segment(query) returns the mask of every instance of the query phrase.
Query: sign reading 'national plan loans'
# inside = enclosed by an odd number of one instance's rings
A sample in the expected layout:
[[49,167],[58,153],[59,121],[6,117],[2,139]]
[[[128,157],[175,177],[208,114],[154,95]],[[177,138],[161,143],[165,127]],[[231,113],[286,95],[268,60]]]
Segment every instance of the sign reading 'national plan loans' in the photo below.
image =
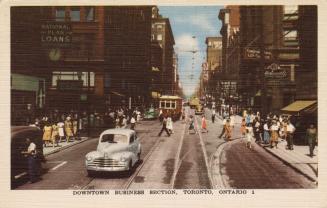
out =
[[71,44],[72,40],[72,29],[70,24],[69,23],[51,22],[41,23],[41,43],[44,45],[57,46],[55,47],[67,46]]

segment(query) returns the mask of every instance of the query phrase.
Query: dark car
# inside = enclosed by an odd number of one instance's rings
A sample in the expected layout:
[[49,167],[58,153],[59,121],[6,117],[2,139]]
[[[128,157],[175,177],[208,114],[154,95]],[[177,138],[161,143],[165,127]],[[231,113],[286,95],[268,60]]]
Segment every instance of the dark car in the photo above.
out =
[[17,179],[18,179],[20,175],[24,175],[26,174],[23,174],[28,172],[27,159],[21,152],[27,150],[28,146],[26,143],[26,138],[30,138],[32,142],[36,144],[36,148],[37,156],[40,161],[40,162],[45,161],[45,159],[43,155],[43,144],[42,137],[43,133],[39,128],[30,126],[13,126],[11,129],[11,177],[12,183]]

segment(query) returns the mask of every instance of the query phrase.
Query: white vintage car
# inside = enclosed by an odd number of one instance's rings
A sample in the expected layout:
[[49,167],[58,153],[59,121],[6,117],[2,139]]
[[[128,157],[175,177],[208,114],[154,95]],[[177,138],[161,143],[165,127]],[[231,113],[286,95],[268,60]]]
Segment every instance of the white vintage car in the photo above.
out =
[[89,152],[86,156],[85,161],[86,168],[90,176],[92,176],[94,172],[111,171],[131,171],[136,163],[140,160],[141,150],[141,145],[134,130],[126,129],[121,129],[118,128],[114,129],[108,129],[101,133],[96,151]]

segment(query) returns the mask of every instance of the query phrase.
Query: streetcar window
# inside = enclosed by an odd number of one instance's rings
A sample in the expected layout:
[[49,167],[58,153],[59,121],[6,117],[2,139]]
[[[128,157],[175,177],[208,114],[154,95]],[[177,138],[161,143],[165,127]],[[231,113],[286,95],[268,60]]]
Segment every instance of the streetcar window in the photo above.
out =
[[164,108],[165,107],[165,103],[166,102],[162,101],[160,103],[160,108]]
[[174,108],[175,110],[176,106],[176,102],[172,102],[171,107],[172,108]]
[[170,101],[166,102],[166,108],[170,108],[171,107],[171,103],[169,102]]

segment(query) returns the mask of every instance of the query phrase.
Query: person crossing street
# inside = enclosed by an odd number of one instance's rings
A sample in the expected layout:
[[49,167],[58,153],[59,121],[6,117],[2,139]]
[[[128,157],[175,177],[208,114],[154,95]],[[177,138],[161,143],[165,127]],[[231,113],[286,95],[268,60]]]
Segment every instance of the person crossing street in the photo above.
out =
[[158,133],[159,138],[164,130],[167,134],[169,138],[170,134],[167,128],[167,118],[165,115],[163,118],[162,124],[162,128],[159,134]]

